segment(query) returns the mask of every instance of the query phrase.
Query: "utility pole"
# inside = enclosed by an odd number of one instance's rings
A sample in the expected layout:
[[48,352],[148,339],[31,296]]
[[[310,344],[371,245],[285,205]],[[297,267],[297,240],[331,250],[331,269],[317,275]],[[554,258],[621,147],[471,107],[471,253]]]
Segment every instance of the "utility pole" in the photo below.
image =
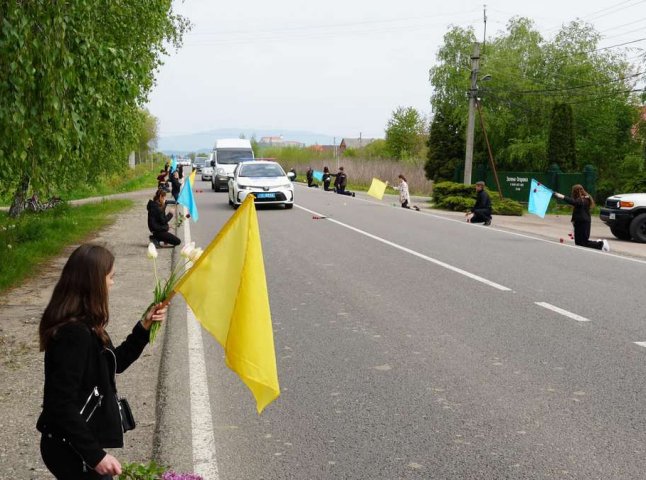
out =
[[472,184],[472,168],[473,158],[474,138],[477,89],[477,80],[480,56],[480,44],[474,43],[471,59],[472,63],[471,68],[471,84],[468,93],[469,102],[468,119],[466,138],[466,147],[464,173],[464,184]]

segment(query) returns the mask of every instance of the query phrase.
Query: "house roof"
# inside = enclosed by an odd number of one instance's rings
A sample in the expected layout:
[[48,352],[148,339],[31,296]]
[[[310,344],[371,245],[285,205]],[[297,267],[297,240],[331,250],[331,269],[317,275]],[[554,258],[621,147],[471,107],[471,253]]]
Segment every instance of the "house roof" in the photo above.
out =
[[347,148],[362,148],[376,140],[375,138],[343,138],[340,143]]

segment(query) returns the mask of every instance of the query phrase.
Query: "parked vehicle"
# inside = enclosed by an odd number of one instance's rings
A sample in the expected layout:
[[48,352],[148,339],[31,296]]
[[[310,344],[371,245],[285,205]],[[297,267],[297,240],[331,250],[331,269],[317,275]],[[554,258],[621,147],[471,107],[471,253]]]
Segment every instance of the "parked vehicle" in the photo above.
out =
[[250,194],[254,194],[256,204],[283,204],[287,210],[294,206],[294,187],[291,179],[293,175],[287,175],[277,162],[262,160],[240,162],[228,179],[229,203],[233,208],[237,208],[246,198]]
[[627,194],[614,195],[606,199],[605,205],[600,209],[600,219],[608,225],[613,235],[618,238],[624,240],[632,240],[642,243],[646,243],[646,193],[633,193]]
[[254,160],[254,154],[249,140],[245,139],[221,139],[216,141],[212,154],[210,165],[214,168],[211,179],[212,191],[228,190],[229,178],[238,164],[242,161]]

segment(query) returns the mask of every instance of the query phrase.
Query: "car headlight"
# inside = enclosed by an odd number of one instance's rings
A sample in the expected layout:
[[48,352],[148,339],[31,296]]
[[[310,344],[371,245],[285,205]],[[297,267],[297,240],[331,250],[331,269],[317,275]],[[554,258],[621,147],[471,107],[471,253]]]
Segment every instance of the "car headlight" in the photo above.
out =
[[288,189],[292,187],[292,183],[291,182],[289,183],[278,185],[278,188],[286,188]]
[[245,185],[238,184],[238,188],[241,190],[251,190],[252,187]]
[[225,175],[225,170],[222,168],[218,168],[217,171],[218,174],[221,175]]

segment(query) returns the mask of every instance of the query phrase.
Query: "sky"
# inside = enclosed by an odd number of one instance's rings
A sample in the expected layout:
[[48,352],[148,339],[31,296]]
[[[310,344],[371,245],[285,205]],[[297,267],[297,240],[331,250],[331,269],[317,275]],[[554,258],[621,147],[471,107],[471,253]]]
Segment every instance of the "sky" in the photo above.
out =
[[[161,136],[183,135],[222,128],[273,129],[277,135],[290,130],[303,130],[339,137],[383,137],[387,121],[398,106],[411,106],[429,116],[431,89],[427,73],[434,64],[443,36],[451,25],[473,26],[479,39],[484,33],[483,4],[475,1],[394,0],[327,0],[323,2],[296,0],[248,0],[240,1],[186,0],[175,2],[174,11],[189,18],[193,25],[179,50],[171,52],[157,74],[156,86],[150,96],[148,108],[159,120]],[[486,4],[487,38],[503,30],[511,16],[522,16],[532,18],[540,32],[548,39],[556,34],[560,26],[578,18],[592,24],[603,36],[601,47],[642,39],[623,48],[631,48],[629,57],[645,53],[646,43],[646,0],[547,0],[524,2],[517,0],[492,0]]]

